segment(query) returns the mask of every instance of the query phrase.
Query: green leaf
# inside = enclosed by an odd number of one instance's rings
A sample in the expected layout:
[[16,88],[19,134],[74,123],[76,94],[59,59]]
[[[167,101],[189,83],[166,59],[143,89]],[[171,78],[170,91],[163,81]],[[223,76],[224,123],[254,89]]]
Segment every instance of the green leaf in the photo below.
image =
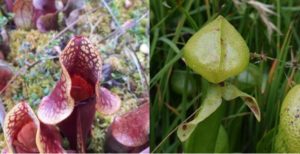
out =
[[198,124],[193,132],[189,138],[189,139],[184,142],[184,152],[187,153],[201,153],[205,152],[208,153],[212,153],[215,151],[217,144],[218,140],[219,130],[221,126],[221,122],[223,117],[226,110],[225,105],[223,102],[220,107],[213,113],[207,118],[200,123],[202,124]]
[[273,128],[264,135],[257,144],[256,148],[256,152],[263,153],[267,153],[272,152],[272,145],[274,142],[274,138],[275,140],[277,130],[274,128]]
[[217,108],[221,105],[222,101],[222,98],[227,101],[233,100],[234,99],[238,97],[241,97],[244,101],[245,103],[250,109],[254,114],[257,120],[260,121],[261,117],[260,109],[257,103],[255,98],[241,91],[237,88],[234,86],[230,84],[227,85],[221,88],[219,85],[212,85],[208,90],[207,95],[205,99],[201,105],[198,113],[192,121],[185,123],[181,124],[178,128],[177,133],[177,135],[182,143],[183,142],[187,140],[191,135],[199,123],[206,119],[208,117],[217,110]]
[[195,80],[196,75],[190,72],[182,70],[176,69],[178,70],[174,70],[171,76],[171,80],[170,85],[171,83],[171,89],[176,93],[180,95],[182,95],[185,93],[188,95],[186,96],[191,96],[196,93],[198,84],[197,83],[196,78]]
[[239,89],[232,85],[225,85],[227,86],[223,87],[223,99],[227,100],[228,101],[232,100],[238,97],[241,97],[245,103],[250,109],[254,114],[257,120],[259,121],[261,120],[261,116],[260,109],[255,98],[249,95],[248,94],[241,91]]
[[180,125],[177,131],[177,134],[179,138],[182,142],[186,140],[187,140],[194,130],[197,125],[217,110],[217,108],[221,105],[222,101],[222,91],[221,87],[213,85],[213,86],[208,89],[207,95],[205,99],[201,105],[198,113],[196,117],[191,121],[187,123],[184,123]]
[[229,142],[228,135],[224,127],[222,126],[224,125],[220,125],[220,126],[217,139],[216,141],[215,148],[214,152],[217,153],[228,153],[229,151]]

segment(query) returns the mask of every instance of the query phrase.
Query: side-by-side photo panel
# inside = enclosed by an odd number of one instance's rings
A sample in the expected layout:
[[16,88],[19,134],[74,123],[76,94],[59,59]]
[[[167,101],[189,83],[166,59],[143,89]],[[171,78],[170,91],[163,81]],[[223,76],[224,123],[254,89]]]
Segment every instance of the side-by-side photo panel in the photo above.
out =
[[243,0],[220,1],[216,0],[52,0],[2,0],[0,5],[0,153],[300,153],[300,13],[300,1]]
[[154,0],[150,2],[151,45],[150,52],[150,99],[151,104],[150,141],[151,152],[156,153],[236,153],[255,153],[300,152],[300,140],[299,136],[300,126],[300,73],[299,69],[300,45],[300,2],[296,1],[244,0],[220,1],[214,0],[166,1]]

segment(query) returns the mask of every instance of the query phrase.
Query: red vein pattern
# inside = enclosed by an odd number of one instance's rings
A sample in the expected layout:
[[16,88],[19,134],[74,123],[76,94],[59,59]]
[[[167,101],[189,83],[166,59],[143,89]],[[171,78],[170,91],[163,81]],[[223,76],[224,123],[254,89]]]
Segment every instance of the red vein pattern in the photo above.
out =
[[77,152],[85,152],[86,144],[95,114],[96,108],[98,112],[104,115],[112,114],[119,109],[121,102],[120,98],[104,88],[100,88],[100,81],[102,70],[102,61],[98,53],[94,48],[91,42],[86,38],[82,36],[76,36],[69,42],[61,54],[59,58],[62,71],[61,78],[57,83],[51,94],[43,98],[39,106],[37,114],[41,121],[47,124],[57,124],[62,132],[69,140],[71,148],[77,150]]
[[[16,151],[17,152],[38,152],[38,150],[34,138],[27,142],[26,143],[26,138],[30,137],[32,138],[31,134],[35,136],[36,128],[40,127],[39,126],[39,123],[37,119],[33,113],[34,113],[28,105],[28,104],[24,102],[20,102],[22,103],[17,104],[6,116],[4,123],[4,130],[3,130],[5,135],[6,141],[8,144],[9,151],[12,152]],[[29,129],[30,131],[30,128],[35,129],[26,134],[22,133]]]
[[106,145],[108,152],[139,152],[146,148],[149,137],[148,138],[149,132],[149,123],[150,119],[149,110],[149,103],[144,103],[138,108],[119,117],[116,117],[114,121],[111,125],[107,136]]
[[57,129],[53,126],[51,126],[40,123],[30,106],[25,102],[20,102],[8,113],[5,119],[4,124],[4,129],[3,129],[9,152],[25,153],[42,152],[42,153],[47,152],[61,152],[59,153],[65,152],[61,146],[61,140]]
[[77,36],[70,40],[70,41],[60,56],[60,61],[62,72],[61,79],[57,83],[54,89],[50,95],[43,98],[38,110],[38,116],[43,123],[52,124],[56,124],[67,118],[72,112],[76,103],[89,98],[96,96],[97,107],[97,111],[105,115],[114,113],[118,110],[120,106],[120,102],[119,98],[112,98],[114,97],[118,97],[110,93],[105,89],[100,87],[100,82],[102,67],[102,61],[98,53],[94,48],[91,42],[86,38],[81,36]]

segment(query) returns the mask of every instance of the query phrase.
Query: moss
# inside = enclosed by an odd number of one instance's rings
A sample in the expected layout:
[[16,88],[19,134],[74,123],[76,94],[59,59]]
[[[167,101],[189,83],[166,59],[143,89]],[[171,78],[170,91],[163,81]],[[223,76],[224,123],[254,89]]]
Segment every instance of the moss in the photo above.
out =
[[124,73],[127,73],[128,71],[128,69],[124,60],[124,58],[118,58],[121,56],[117,56],[119,57],[112,55],[114,56],[111,56],[105,59],[105,63],[109,64],[115,72],[116,71]]
[[111,89],[111,91],[119,96],[122,101],[120,109],[115,115],[121,115],[135,108],[137,108],[138,104],[138,102],[137,98],[134,93],[130,92],[127,91],[122,88],[123,89],[115,87]]
[[14,30],[10,32],[10,44],[11,52],[9,55],[8,60],[14,62],[22,56],[28,52],[39,52],[44,50],[42,50],[48,42],[52,37],[53,34],[51,32],[49,33],[42,33],[35,30],[28,31],[20,30]]
[[0,146],[1,150],[5,147],[6,147],[5,139],[4,138],[4,134],[2,132],[0,135]]
[[[25,100],[30,103],[30,104],[34,109],[40,101],[41,98],[49,94],[49,93],[54,86],[56,80],[57,82],[60,70],[59,66],[56,62],[48,60],[50,61],[48,61],[44,63],[38,64],[38,66],[34,67],[29,70],[24,74],[21,74],[10,86],[6,91],[4,97],[4,102],[8,109],[10,109],[18,102],[22,100]],[[52,67],[50,68],[45,67],[46,63],[50,63]]]
[[[57,61],[54,60],[39,61],[43,59],[47,59],[49,50],[47,46],[46,46],[50,40],[53,36],[54,32],[45,33],[41,33],[35,30],[28,31],[20,30],[14,30],[9,33],[10,37],[10,44],[11,52],[9,55],[8,60],[12,63],[19,74],[18,76],[5,92],[4,97],[4,103],[8,109],[12,108],[15,104],[21,100],[25,100],[29,102],[34,109],[41,98],[47,95],[50,91],[58,78],[59,74],[60,67]],[[32,66],[33,63],[40,61],[40,62],[36,65]],[[29,69],[25,69],[29,67],[27,66],[31,66]]]
[[[118,10],[118,13],[119,17],[123,22],[136,17],[140,15],[139,13],[141,12],[145,13],[144,12],[148,11],[147,9],[149,8],[145,7],[142,6],[148,6],[148,0],[119,0],[114,3],[115,5],[115,10]],[[127,8],[126,5],[126,1],[131,3],[131,5],[127,5]]]
[[92,152],[99,153],[103,153],[104,151],[103,147],[105,139],[105,130],[109,125],[110,124],[106,123],[101,124],[100,119],[98,113],[97,115],[94,121],[95,121],[93,126],[92,127],[92,137],[90,139],[90,143],[88,147],[88,150]]
[[[111,20],[109,14],[104,7],[100,7],[102,8],[98,8],[98,9],[92,13],[91,13],[77,23],[78,29],[79,32],[80,30],[80,33],[87,36],[90,35],[91,29],[91,25],[86,23],[91,23],[94,27],[95,25],[93,33],[96,33],[97,35],[104,36],[108,35],[112,30],[110,26]],[[94,9],[97,5],[98,7],[98,3],[94,4],[92,4],[88,3],[85,10],[88,11]]]

